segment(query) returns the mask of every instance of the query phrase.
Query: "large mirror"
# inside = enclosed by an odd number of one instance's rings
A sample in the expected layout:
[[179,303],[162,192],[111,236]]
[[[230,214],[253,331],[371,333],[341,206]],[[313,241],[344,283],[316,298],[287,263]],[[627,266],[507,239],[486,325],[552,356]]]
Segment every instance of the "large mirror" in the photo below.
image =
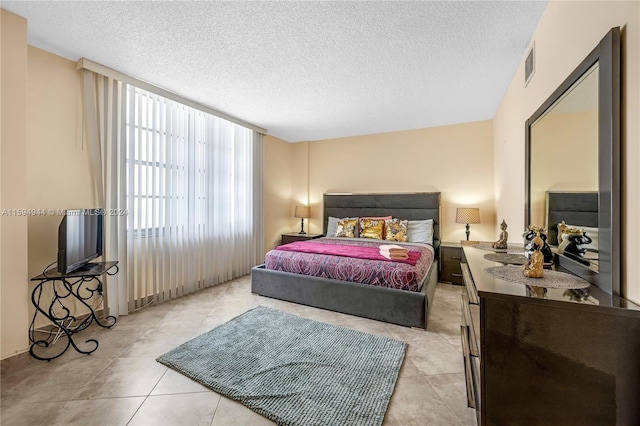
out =
[[548,241],[557,254],[559,268],[581,276],[612,295],[620,296],[620,175],[619,171],[620,131],[620,28],[613,28],[590,54],[526,122],[525,178],[526,186],[525,224],[547,228]]
[[598,62],[575,82],[539,117],[530,126],[530,153],[530,224],[543,227],[548,231],[548,243],[557,248],[557,252],[585,265],[595,272],[599,271],[598,183]]

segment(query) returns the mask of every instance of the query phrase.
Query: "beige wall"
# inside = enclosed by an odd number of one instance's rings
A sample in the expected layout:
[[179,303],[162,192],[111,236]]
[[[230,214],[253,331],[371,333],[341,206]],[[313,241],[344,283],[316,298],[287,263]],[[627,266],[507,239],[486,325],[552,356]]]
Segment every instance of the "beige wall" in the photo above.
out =
[[292,197],[292,175],[293,149],[291,144],[275,137],[268,135],[264,137],[264,183],[263,187],[264,193],[264,249],[265,253],[279,243],[281,233],[290,232],[292,213],[291,209]]
[[524,88],[523,65],[519,67],[494,119],[494,163],[496,208],[498,216],[507,218],[507,222],[520,229],[524,229],[524,123],[554,90],[599,42],[612,27],[620,26],[622,30],[623,64],[622,154],[623,210],[622,228],[624,234],[622,239],[623,267],[622,279],[624,295],[636,303],[640,303],[640,262],[640,248],[637,243],[640,218],[637,212],[640,208],[640,79],[640,2],[635,1],[625,2],[603,1],[584,2],[572,1],[551,1],[548,6],[533,37],[536,54],[535,74],[528,86]]
[[[290,167],[292,176],[292,188],[290,214],[292,221],[290,227],[285,232],[300,232],[300,219],[294,218],[295,206],[300,205],[306,206],[309,205],[309,161],[310,157],[309,153],[310,147],[310,142],[292,143],[292,158]],[[305,218],[305,231],[309,231],[308,226],[309,220]]]
[[[29,124],[27,134],[27,207],[39,211],[46,211],[46,215],[37,215],[28,217],[28,272],[30,277],[38,275],[52,262],[57,260],[58,226],[62,218],[59,211],[66,209],[95,207],[88,150],[83,144],[82,130],[81,78],[73,62],[35,47],[28,46],[27,120]],[[80,303],[66,303],[72,314],[79,314],[84,310]],[[42,294],[43,300],[47,300],[52,289],[47,287]],[[46,325],[46,320],[39,316],[35,326]],[[29,303],[29,316],[32,316],[34,308]],[[34,283],[29,286],[30,293],[36,283]]]
[[[264,164],[264,199],[265,253],[280,243],[281,234],[285,233],[296,232],[300,231],[300,219],[294,218],[295,205],[309,205],[308,193],[309,182],[308,178],[309,162],[309,142],[304,142],[293,144],[269,135],[265,136]],[[308,231],[308,220],[305,218],[305,231]]]
[[442,212],[441,232],[443,241],[458,241],[465,238],[464,225],[455,224],[455,208],[461,206],[476,206],[480,208],[482,223],[471,227],[471,238],[479,240],[495,240],[498,236],[493,198],[493,164],[492,121],[477,122],[421,129],[310,142],[309,157],[309,198],[312,208],[311,231],[322,232],[322,194],[326,192],[345,192],[362,193],[385,192],[441,192]]
[[[28,46],[28,76],[27,121],[29,125],[27,136],[27,204],[30,209],[58,210],[95,207],[88,151],[83,145],[82,132],[81,85],[80,75],[75,68],[75,63],[40,49]],[[62,216],[49,214],[45,215],[29,217],[28,223],[29,243],[29,276],[35,276],[42,272],[43,268],[56,259],[57,253],[57,230]]]
[[34,311],[29,298],[34,285],[28,278],[40,274],[46,266],[57,259],[57,228],[61,219],[56,210],[94,206],[93,194],[88,154],[82,142],[81,91],[79,74],[75,69],[75,63],[42,50],[27,45],[27,21],[3,10],[2,15],[2,185],[2,209],[29,209],[39,214],[21,217],[3,216],[2,221],[2,359],[28,349],[28,323]]
[[28,299],[27,232],[27,216],[15,216],[10,209],[27,209],[26,189],[27,142],[27,21],[20,17],[1,9],[1,49],[1,99],[0,106],[2,126],[0,140],[0,209],[4,212],[0,218],[0,296],[1,318],[1,355],[2,359],[26,350],[28,346]]

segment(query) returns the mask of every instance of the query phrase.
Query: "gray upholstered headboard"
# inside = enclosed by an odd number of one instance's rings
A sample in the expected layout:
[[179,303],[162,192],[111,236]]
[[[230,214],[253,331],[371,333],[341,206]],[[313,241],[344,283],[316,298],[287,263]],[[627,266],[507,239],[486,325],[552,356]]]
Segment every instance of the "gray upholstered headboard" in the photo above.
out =
[[557,226],[563,219],[568,225],[594,227],[598,227],[598,192],[547,192],[547,206],[548,216],[547,220],[548,232],[548,237],[547,242],[551,245],[557,245]]
[[329,216],[341,218],[346,217],[366,217],[389,216],[410,220],[417,220],[434,219],[434,247],[438,247],[440,239],[439,232],[440,210],[440,192],[432,192],[430,193],[368,194],[324,194],[323,198],[324,204],[323,233],[326,233]]

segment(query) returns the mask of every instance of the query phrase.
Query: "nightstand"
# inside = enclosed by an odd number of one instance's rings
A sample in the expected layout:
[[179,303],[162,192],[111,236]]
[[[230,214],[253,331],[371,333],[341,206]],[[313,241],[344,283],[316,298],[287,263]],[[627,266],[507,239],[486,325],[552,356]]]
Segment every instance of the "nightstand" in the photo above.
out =
[[318,238],[323,236],[323,234],[308,234],[288,233],[281,235],[281,243],[282,245],[297,241],[305,241]]
[[440,246],[440,281],[463,285],[462,271],[460,263],[462,259],[462,247],[460,243],[454,243],[442,242]]

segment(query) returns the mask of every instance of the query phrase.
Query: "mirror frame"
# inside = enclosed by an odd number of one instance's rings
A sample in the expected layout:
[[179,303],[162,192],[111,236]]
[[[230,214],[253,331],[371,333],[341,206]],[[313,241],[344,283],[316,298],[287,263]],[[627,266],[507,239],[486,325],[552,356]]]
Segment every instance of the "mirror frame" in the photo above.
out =
[[559,269],[568,271],[585,279],[611,295],[620,296],[621,269],[620,208],[620,121],[621,99],[621,67],[620,28],[616,27],[611,29],[595,48],[562,83],[525,123],[525,226],[530,226],[531,184],[531,126],[540,117],[595,64],[599,63],[598,100],[598,168],[599,196],[598,205],[599,249],[599,271],[595,272],[585,265],[561,255],[556,256]]

